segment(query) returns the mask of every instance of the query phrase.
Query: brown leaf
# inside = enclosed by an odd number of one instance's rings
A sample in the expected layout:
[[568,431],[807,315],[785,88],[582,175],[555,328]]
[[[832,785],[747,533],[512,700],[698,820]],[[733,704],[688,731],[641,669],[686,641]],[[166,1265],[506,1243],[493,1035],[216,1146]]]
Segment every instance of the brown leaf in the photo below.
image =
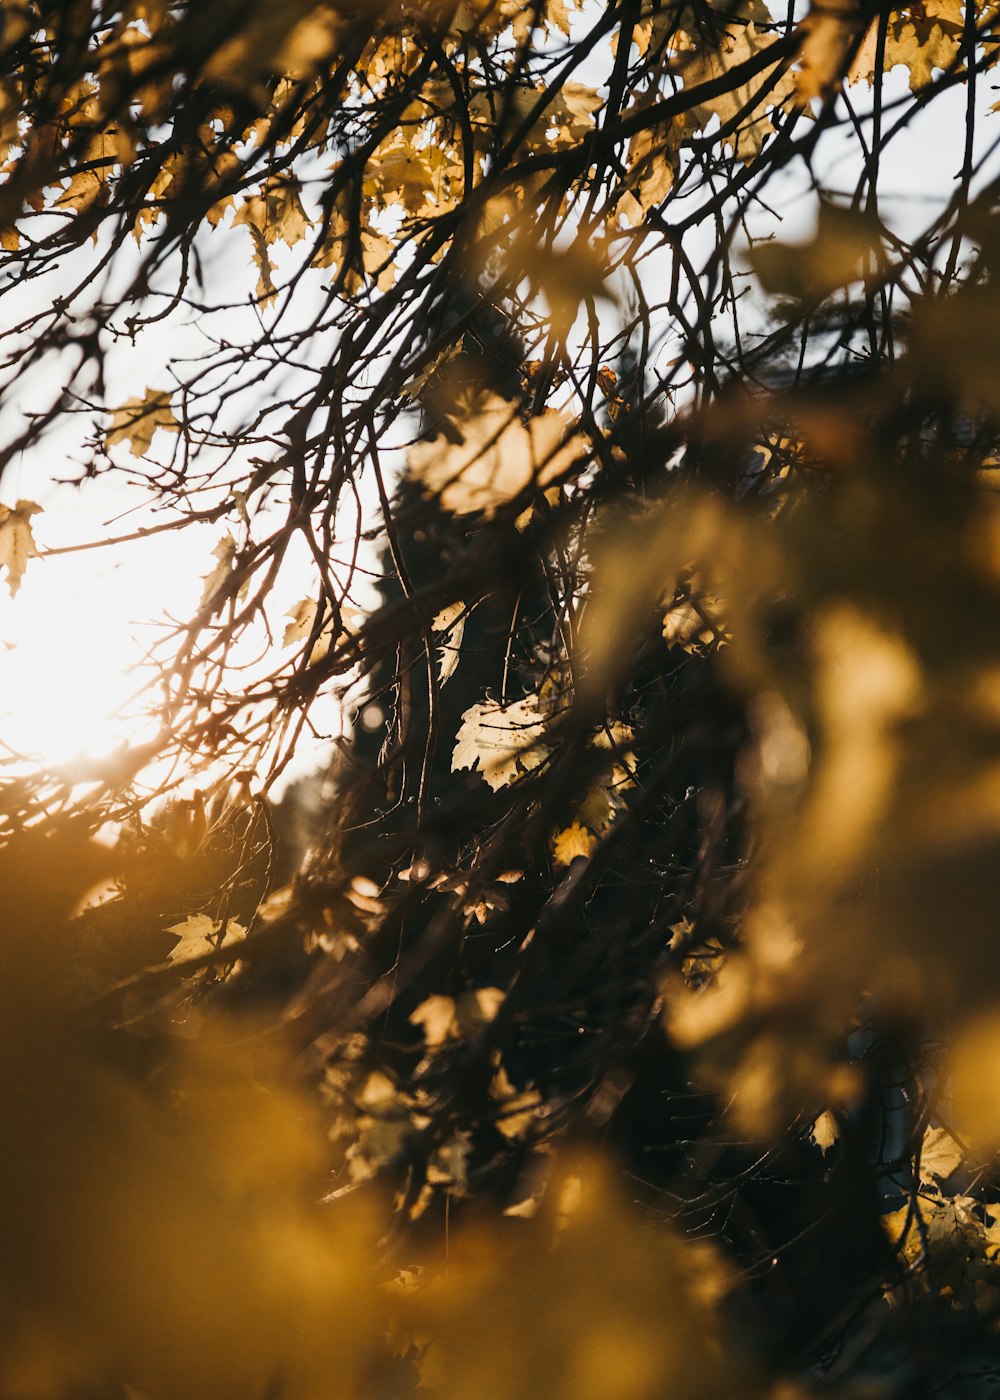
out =
[[180,431],[180,425],[171,408],[171,395],[167,392],[149,388],[142,398],[130,398],[125,404],[111,412],[112,423],[105,435],[105,446],[108,450],[123,441],[129,443],[131,454],[141,458],[150,448],[152,439],[157,427],[174,434]]

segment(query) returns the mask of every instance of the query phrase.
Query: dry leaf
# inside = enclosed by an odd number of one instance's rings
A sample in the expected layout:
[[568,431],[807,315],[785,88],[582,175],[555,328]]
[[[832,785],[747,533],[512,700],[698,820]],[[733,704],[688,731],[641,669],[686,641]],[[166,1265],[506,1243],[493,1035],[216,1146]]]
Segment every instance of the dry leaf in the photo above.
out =
[[172,433],[179,433],[180,425],[171,408],[171,394],[149,388],[142,398],[130,398],[125,404],[111,412],[112,423],[105,435],[105,446],[108,450],[123,441],[129,443],[131,454],[140,458],[149,450],[154,432],[159,428]]
[[0,504],[0,568],[6,567],[8,588],[12,597],[16,595],[24,575],[28,559],[38,556],[31,525],[31,516],[41,511],[42,507],[30,500],[20,499],[13,509]]
[[290,176],[268,180],[259,193],[251,196],[240,205],[233,220],[233,227],[244,225],[258,232],[267,246],[279,240],[292,247],[305,238],[312,225],[300,201],[298,182]]
[[920,1156],[920,1180],[929,1181],[934,1178],[947,1179],[963,1162],[963,1152],[952,1136],[944,1128],[929,1128],[924,1135]]
[[825,1110],[816,1119],[811,1128],[808,1139],[825,1155],[836,1145],[840,1135],[839,1126],[835,1117],[829,1110]]
[[235,565],[236,542],[231,533],[227,533],[214,550],[213,555],[217,562],[215,567],[208,575],[204,576],[204,586],[199,607],[204,608],[212,602],[223,588],[231,574]]
[[462,994],[457,1004],[456,1016],[460,1032],[467,1036],[474,1034],[495,1019],[504,1000],[505,994],[499,987],[486,986],[473,989]]
[[420,1004],[408,1018],[411,1024],[422,1027],[425,1043],[428,1048],[435,1048],[459,1036],[459,1027],[456,1018],[456,1005],[453,998],[443,995],[433,995]]
[[[724,129],[737,120],[739,125],[723,139],[739,159],[750,162],[759,154],[764,141],[775,128],[767,112],[790,106],[800,100],[794,75],[787,71],[768,87],[773,65],[746,83],[732,85],[728,90],[697,105],[685,117],[696,129],[704,129],[716,115]],[[683,69],[686,87],[691,88],[726,76],[732,70],[775,44],[776,35],[758,30],[754,22],[725,31],[717,50],[699,45],[693,57],[686,62]]]
[[549,715],[539,707],[538,697],[530,695],[524,699],[505,705],[490,701],[474,705],[464,712],[453,752],[452,771],[478,768],[486,782],[496,791],[514,782],[521,773],[538,767],[550,752],[544,741]]
[[441,609],[432,621],[432,629],[440,638],[437,648],[439,683],[443,686],[456,670],[460,655],[463,636],[467,619],[465,602],[460,600]]
[[494,1075],[490,1087],[490,1095],[499,1109],[495,1127],[508,1139],[520,1138],[526,1135],[537,1120],[537,1111],[541,1104],[541,1097],[537,1089],[531,1087],[519,1092],[512,1083],[497,1055]]
[[220,947],[226,947],[243,939],[246,933],[245,928],[233,919],[227,920],[225,933],[220,942],[218,936],[222,927],[222,920],[214,920],[203,913],[191,916],[182,923],[169,927],[166,931],[176,936],[179,941],[168,955],[168,960],[174,962],[186,962],[206,956]]
[[515,404],[489,392],[481,396],[475,412],[460,422],[453,421],[452,436],[462,439],[457,443],[444,435],[413,445],[408,456],[411,475],[439,498],[443,507],[457,514],[483,512],[487,517],[530,486],[542,487],[580,465],[589,451],[585,440],[578,435],[567,436],[572,422],[560,411],[550,410],[522,422]]
[[589,858],[597,843],[593,834],[578,822],[574,822],[571,826],[555,834],[553,838],[553,857],[557,865],[568,866],[577,858]]

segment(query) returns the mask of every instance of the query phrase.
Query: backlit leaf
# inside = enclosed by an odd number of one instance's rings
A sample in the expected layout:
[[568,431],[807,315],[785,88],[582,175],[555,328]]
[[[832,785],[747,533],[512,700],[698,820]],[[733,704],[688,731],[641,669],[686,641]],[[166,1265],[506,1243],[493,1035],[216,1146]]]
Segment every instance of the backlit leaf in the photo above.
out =
[[172,410],[170,392],[148,389],[142,398],[132,398],[111,413],[111,426],[105,434],[105,445],[108,450],[117,444],[128,442],[132,456],[140,457],[149,451],[154,433],[158,428],[171,433],[179,433],[180,425]]
[[474,705],[464,712],[454,748],[452,763],[453,771],[476,768],[495,792],[512,783],[522,774],[536,768],[545,761],[549,751],[545,741],[549,716],[539,705],[538,697],[530,695],[524,699],[506,704],[489,701]]
[[12,598],[18,592],[27,566],[27,561],[38,554],[32,531],[31,517],[43,508],[29,500],[22,499],[12,508],[0,504],[0,568],[6,567],[6,581]]
[[553,408],[522,422],[515,404],[489,393],[480,398],[471,416],[455,422],[451,436],[439,436],[411,447],[408,458],[410,474],[454,514],[481,512],[487,516],[531,486],[542,487],[580,466],[589,449],[582,436],[571,434],[571,420]]

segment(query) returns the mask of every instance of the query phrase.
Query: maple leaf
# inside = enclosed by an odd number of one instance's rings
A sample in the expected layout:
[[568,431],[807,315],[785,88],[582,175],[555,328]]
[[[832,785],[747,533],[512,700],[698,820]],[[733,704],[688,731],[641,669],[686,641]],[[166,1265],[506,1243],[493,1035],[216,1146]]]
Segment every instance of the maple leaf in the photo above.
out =
[[702,643],[711,642],[714,632],[706,627],[704,620],[691,602],[680,601],[666,612],[663,620],[662,635],[668,645],[680,644],[685,650],[693,651]]
[[259,275],[255,293],[258,304],[264,308],[273,304],[277,296],[277,289],[273,281],[271,264],[266,240],[263,234],[255,224],[248,224],[253,246],[253,259],[258,268]]
[[[772,69],[768,68],[746,83],[732,84],[728,90],[696,105],[686,117],[697,129],[704,128],[716,115],[724,129],[739,118],[739,125],[723,138],[723,144],[730,146],[739,159],[749,163],[757,157],[766,137],[775,129],[767,113],[771,109],[789,106],[801,100],[794,75],[786,71],[771,87],[767,85]],[[775,43],[775,35],[760,32],[755,23],[751,22],[742,27],[726,30],[717,49],[699,47],[695,56],[686,62],[683,69],[686,87],[692,88],[727,75],[729,70],[746,62]]]
[[527,279],[533,293],[541,293],[547,302],[553,334],[560,337],[567,334],[582,309],[597,298],[612,300],[613,296],[608,281],[609,254],[603,240],[579,238],[566,248],[540,247],[536,239],[519,237],[514,242],[505,260],[507,275],[513,280]]
[[679,583],[672,602],[663,617],[662,634],[667,646],[678,646],[690,654],[700,653],[714,643],[722,646],[730,639],[721,617],[723,605],[719,598],[704,591],[696,574],[689,573]]
[[522,423],[516,405],[491,393],[481,395],[474,412],[460,423],[453,421],[452,433],[458,443],[443,434],[428,442],[417,443],[409,451],[410,474],[438,497],[443,507],[458,515],[481,511],[487,517],[530,486],[542,487],[581,465],[589,449],[580,435],[567,436],[571,421],[561,412],[550,409]]
[[395,269],[392,261],[395,249],[393,243],[388,239],[368,229],[362,229],[360,238],[363,270],[369,278],[374,279],[378,291],[387,291],[395,282]]
[[247,930],[233,919],[227,920],[225,933],[220,942],[218,936],[222,927],[222,920],[212,920],[207,914],[197,914],[191,916],[182,923],[169,927],[166,931],[176,936],[179,941],[167,956],[170,962],[186,962],[206,956],[220,947],[226,947],[243,939]]
[[567,82],[561,87],[559,92],[547,108],[543,119],[555,127],[555,136],[551,143],[557,147],[579,143],[594,127],[596,113],[604,106],[605,99],[593,88],[578,82]]
[[520,774],[538,767],[547,758],[549,750],[544,741],[549,716],[540,708],[538,696],[530,695],[524,699],[506,705],[490,701],[474,705],[464,712],[453,752],[452,771],[478,768],[486,782],[495,792],[514,782]]
[[640,225],[650,210],[660,205],[673,185],[679,164],[679,149],[669,127],[655,125],[635,133],[629,144],[628,172],[619,201],[620,208],[631,225]]
[[204,608],[215,599],[233,571],[237,544],[231,533],[227,533],[213,552],[213,556],[217,561],[215,568],[204,577],[204,584],[199,607]]
[[876,224],[867,214],[839,206],[824,200],[820,204],[815,232],[811,240],[796,244],[774,242],[757,245],[751,256],[755,272],[766,291],[783,295],[820,300],[839,288],[866,277],[870,270],[884,265],[885,255]]
[[423,1031],[425,1044],[429,1048],[439,1047],[450,1039],[457,1038],[459,1031],[456,1015],[456,1004],[452,997],[441,995],[433,995],[421,1003],[408,1018],[411,1024],[421,1027]]
[[815,2],[799,25],[801,44],[795,81],[798,97],[804,102],[823,97],[837,84],[842,76],[844,61],[855,39],[861,20],[861,6],[853,0],[826,0],[821,4]]
[[441,610],[432,621],[432,629],[440,638],[437,650],[439,681],[441,685],[445,684],[457,667],[467,618],[465,602],[459,600]]
[[570,34],[570,22],[565,0],[547,0],[545,7],[545,20],[548,25],[559,29],[568,38]]
[[939,1127],[927,1129],[922,1142],[920,1156],[920,1176],[922,1181],[930,1181],[934,1178],[944,1179],[950,1176],[963,1162],[963,1152],[952,1136],[944,1129]]
[[128,442],[132,456],[141,457],[150,449],[152,438],[157,428],[174,433],[180,432],[180,425],[172,410],[170,392],[148,388],[143,398],[132,398],[120,407],[111,411],[111,426],[105,433],[105,446],[108,450],[119,443]]
[[596,845],[596,837],[576,820],[567,828],[556,833],[553,838],[553,857],[557,865],[570,866],[575,859],[589,857]]
[[284,630],[282,645],[287,647],[308,636],[312,629],[317,611],[317,604],[314,600],[306,598],[301,600],[284,615],[290,619]]
[[[336,638],[345,639],[356,635],[357,627],[364,619],[365,613],[345,603],[339,608],[340,628],[339,634],[335,632],[335,618],[333,614],[327,616],[308,654],[307,665],[313,665],[327,655]],[[314,628],[319,605],[316,601],[305,597],[284,615],[290,619],[285,628],[282,645],[288,647],[307,638]]]
[[438,353],[401,388],[401,394],[408,398],[419,401],[426,392],[434,387],[442,371],[446,370],[450,363],[460,357],[462,352],[461,341],[455,341]]
[[233,220],[233,227],[244,225],[259,233],[267,246],[279,240],[292,247],[306,237],[312,225],[300,201],[298,181],[286,176],[270,180],[261,187],[260,193],[249,196],[239,207]]
[[[948,71],[956,61],[962,44],[964,28],[962,7],[954,0],[922,0],[892,11],[886,29],[883,68],[888,71],[897,66],[905,66],[909,72],[909,87],[917,93],[932,81],[934,69]],[[871,85],[874,81],[878,42],[878,21],[870,26],[847,74],[848,81],[854,83],[864,81]]]
[[6,567],[8,587],[12,598],[18,591],[26,569],[28,559],[38,556],[31,524],[31,516],[41,511],[42,507],[30,500],[22,499],[12,508],[0,504],[0,568]]

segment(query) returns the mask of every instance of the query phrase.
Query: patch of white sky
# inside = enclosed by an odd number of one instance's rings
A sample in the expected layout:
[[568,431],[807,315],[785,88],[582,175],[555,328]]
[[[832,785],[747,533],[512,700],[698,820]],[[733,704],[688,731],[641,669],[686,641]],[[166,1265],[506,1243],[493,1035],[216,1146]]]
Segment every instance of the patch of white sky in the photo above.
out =
[[[0,500],[32,499],[44,507],[33,523],[42,558],[32,560],[15,599],[0,582],[0,777],[11,770],[10,754],[58,768],[144,742],[157,732],[148,687],[155,689],[164,653],[147,660],[176,624],[194,615],[219,539],[239,522],[195,523],[138,541],[79,551],[80,543],[105,541],[160,520],[144,476],[156,472],[131,458],[125,445],[112,449],[115,470],[74,486],[94,424],[94,413],[60,415],[38,443],[11,463],[0,482]],[[249,296],[256,280],[247,231],[227,227],[231,217],[199,241],[204,281],[220,311],[207,315],[181,306],[131,341],[109,325],[102,333],[107,404],[173,386],[171,367],[204,354],[212,333],[235,347],[261,329]],[[966,93],[959,87],[940,95],[895,135],[881,165],[880,213],[903,238],[919,234],[951,196],[963,161]],[[792,164],[768,181],[765,204],[750,205],[745,222],[754,237],[772,235],[791,243],[811,235],[818,201],[808,172]],[[70,378],[66,353],[51,356],[15,384],[0,415],[0,440],[8,441],[23,429],[26,414],[45,409]],[[0,300],[2,323],[11,327],[66,291],[103,249],[100,242],[45,278],[7,290]],[[268,602],[268,623],[279,644],[286,615],[302,597],[315,596],[318,582],[304,540],[295,540]],[[828,194],[850,195],[863,171],[858,141],[834,130],[820,144],[813,163]],[[339,704],[331,696],[313,712],[320,738],[304,731],[284,782],[319,767],[345,723]],[[318,311],[328,275],[309,271],[293,299],[291,315],[303,326]],[[642,262],[644,285],[654,306],[670,275],[670,253],[662,247]],[[713,255],[717,224],[708,219],[688,232],[686,250],[698,267]],[[226,415],[260,407],[260,393],[277,396],[281,365],[263,386],[251,385],[228,401]],[[138,252],[118,257],[100,299],[111,305],[136,268]],[[601,88],[609,73],[611,55],[597,50],[573,79]],[[883,85],[888,120],[908,98],[905,70],[895,69]],[[199,452],[199,470],[214,460],[236,484],[249,463],[237,457],[224,464],[220,446]],[[679,334],[662,310],[654,329],[664,361],[677,351]],[[239,656],[251,678],[267,638],[263,626],[245,640]],[[602,332],[619,324],[626,290],[617,283],[618,301],[598,304]],[[413,417],[399,421],[386,446],[391,471],[399,470],[402,443]],[[669,221],[683,219],[705,194],[693,192],[670,203]],[[301,251],[275,248],[276,264],[285,277],[299,264]],[[867,124],[872,98],[861,85],[849,94],[862,123]],[[284,389],[293,395],[311,382],[305,371],[284,368]],[[304,183],[307,210],[321,186],[326,170],[320,165]],[[150,452],[154,462],[169,452],[173,439],[158,431]],[[987,153],[993,122],[978,123],[977,153]],[[375,506],[371,491],[363,487],[361,508],[370,523]],[[977,178],[979,184],[997,175],[995,152]],[[597,11],[589,2],[573,23],[587,26]],[[329,337],[313,346],[314,363],[331,349]],[[761,328],[766,324],[766,303],[755,293]],[[977,103],[984,111],[992,100],[983,84]],[[267,512],[254,523],[255,534],[268,527]],[[354,602],[371,605],[363,584]],[[275,501],[270,519],[278,520],[282,503]],[[377,564],[372,551],[362,565]]]
[[[125,443],[110,449],[115,468],[77,486],[96,416],[81,405],[81,412],[59,415],[38,443],[10,462],[0,483],[0,500],[9,505],[24,497],[44,507],[32,522],[41,557],[30,561],[16,597],[0,582],[0,777],[23,766],[11,758],[72,770],[80,759],[97,760],[155,737],[159,726],[154,707],[170,632],[198,611],[205,578],[214,568],[213,552],[226,532],[240,533],[238,510],[215,524],[197,522],[123,544],[106,542],[164,522],[170,512],[148,487],[176,440],[158,430],[146,463],[135,460]],[[248,303],[256,278],[246,231],[219,229],[203,238],[204,277],[215,304],[232,303],[206,316],[181,308],[130,340],[107,327],[102,332],[106,403],[113,407],[152,389],[173,389],[172,365],[180,375],[210,347],[206,336],[215,333],[235,347],[260,332],[258,314]],[[0,436],[8,441],[23,429],[27,414],[44,410],[72,377],[69,351],[53,355],[14,383],[0,419]],[[302,597],[317,596],[317,577],[306,543],[296,535],[268,601],[265,621],[280,644],[286,615]],[[285,781],[316,768],[343,727],[341,707],[330,699],[315,706],[311,716],[319,737],[304,731],[295,760],[284,772]],[[0,303],[5,325],[15,324],[71,284],[87,254],[83,252],[49,278],[13,290]],[[204,493],[214,499],[249,474],[249,453],[226,460],[222,446],[200,448],[196,466],[199,475],[214,466],[221,475]],[[262,673],[268,628],[263,623],[248,632],[232,656],[247,682]],[[260,390],[251,385],[231,396],[213,430],[260,407]],[[268,397],[309,387],[309,377],[277,364],[264,389]],[[284,503],[278,492],[270,505],[255,512],[254,537],[280,523]],[[115,269],[114,284],[102,288],[101,301],[110,305],[138,262],[134,254]],[[315,313],[321,295],[320,274],[308,273],[317,286],[306,310]],[[156,768],[146,775],[151,787],[166,775]],[[132,307],[116,314],[118,331]],[[267,447],[260,454],[279,457],[279,447]],[[98,433],[109,420],[96,417]]]

